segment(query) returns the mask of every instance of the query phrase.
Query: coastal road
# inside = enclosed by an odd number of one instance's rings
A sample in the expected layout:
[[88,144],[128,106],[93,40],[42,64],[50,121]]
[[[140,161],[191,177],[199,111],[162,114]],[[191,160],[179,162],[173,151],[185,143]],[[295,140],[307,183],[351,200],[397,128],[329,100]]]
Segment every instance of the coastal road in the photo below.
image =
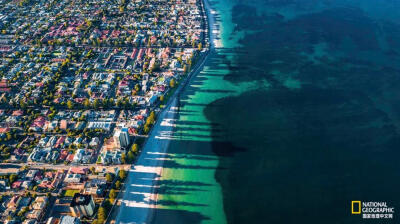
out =
[[[31,164],[26,164],[32,169],[42,169],[44,168],[48,170],[68,170],[72,167],[79,168],[88,168],[94,167],[99,170],[104,168],[110,170],[114,168],[122,169],[127,170],[127,167],[128,169],[129,165],[121,164],[123,165],[105,165],[93,164],[89,164],[69,165],[71,164],[66,165],[62,164],[58,164],[54,165],[55,164],[35,163],[29,163]],[[15,164],[20,168],[17,169],[19,169],[24,165]]]

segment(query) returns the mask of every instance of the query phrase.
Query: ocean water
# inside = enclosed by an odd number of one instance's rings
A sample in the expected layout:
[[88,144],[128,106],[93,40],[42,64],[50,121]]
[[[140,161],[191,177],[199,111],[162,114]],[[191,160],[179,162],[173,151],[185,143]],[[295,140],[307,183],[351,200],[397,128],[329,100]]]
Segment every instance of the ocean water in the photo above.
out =
[[211,0],[210,4],[217,14],[220,45],[210,57],[203,71],[197,76],[181,98],[179,114],[162,177],[158,208],[154,218],[155,223],[396,223],[398,214],[394,213],[394,219],[366,220],[359,215],[351,215],[351,200],[372,201],[385,201],[390,207],[400,208],[400,146],[400,0],[245,0]]

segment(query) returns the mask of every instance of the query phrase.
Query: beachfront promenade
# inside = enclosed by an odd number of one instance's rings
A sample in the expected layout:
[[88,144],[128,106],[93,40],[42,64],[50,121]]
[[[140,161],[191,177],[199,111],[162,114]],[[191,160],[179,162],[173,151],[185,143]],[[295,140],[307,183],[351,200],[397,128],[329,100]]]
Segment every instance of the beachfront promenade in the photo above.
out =
[[[175,120],[177,99],[175,98],[169,106],[158,116],[163,119],[158,120],[151,133],[149,139],[146,143],[141,154],[138,159],[135,166],[129,171],[128,178],[125,184],[125,192],[119,209],[119,213],[116,220],[116,223],[145,223],[151,216],[151,209],[156,207],[156,188],[158,187],[156,183],[161,176],[163,162],[162,158],[162,154],[166,152],[169,143],[168,136],[173,132],[173,121]],[[159,159],[151,159],[155,155],[161,155]]]

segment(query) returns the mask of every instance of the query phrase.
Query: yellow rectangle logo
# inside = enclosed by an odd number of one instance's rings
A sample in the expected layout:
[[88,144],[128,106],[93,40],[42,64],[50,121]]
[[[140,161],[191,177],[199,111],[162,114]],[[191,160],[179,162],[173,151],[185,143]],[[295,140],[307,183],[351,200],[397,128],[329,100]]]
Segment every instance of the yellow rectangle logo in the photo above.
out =
[[361,201],[352,201],[351,204],[351,210],[352,214],[361,214]]

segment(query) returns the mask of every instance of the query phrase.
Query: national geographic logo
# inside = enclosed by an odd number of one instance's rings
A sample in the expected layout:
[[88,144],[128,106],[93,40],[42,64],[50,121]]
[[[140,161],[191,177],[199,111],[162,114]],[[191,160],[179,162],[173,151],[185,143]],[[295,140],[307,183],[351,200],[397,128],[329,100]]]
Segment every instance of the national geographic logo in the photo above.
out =
[[351,213],[354,214],[362,214],[362,218],[365,219],[393,219],[394,213],[394,207],[389,207],[386,202],[370,202],[352,201],[351,204]]

